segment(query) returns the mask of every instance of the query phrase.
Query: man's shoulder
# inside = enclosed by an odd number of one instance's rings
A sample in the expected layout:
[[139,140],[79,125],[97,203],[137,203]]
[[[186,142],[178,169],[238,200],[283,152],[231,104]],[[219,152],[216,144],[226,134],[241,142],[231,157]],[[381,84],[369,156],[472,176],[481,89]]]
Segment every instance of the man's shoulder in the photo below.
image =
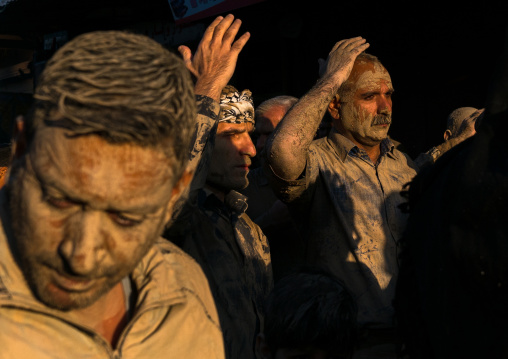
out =
[[187,297],[194,297],[205,312],[207,317],[219,326],[218,318],[214,302],[207,278],[198,262],[188,254],[176,245],[169,241],[161,237],[154,243],[154,250],[162,255],[165,265],[163,270],[167,271],[169,275],[164,278],[172,283],[164,283],[168,288],[176,286],[177,290],[181,291]]
[[418,171],[418,166],[412,158],[406,153],[397,149],[398,148],[393,148],[391,152],[392,152],[392,156],[391,156],[398,164],[409,171],[415,172]]
[[187,253],[175,244],[168,240],[161,237],[154,243],[154,249],[162,254],[164,260],[172,269],[178,280],[182,280],[185,285],[196,286],[200,287],[204,284],[208,285],[206,278],[199,264]]

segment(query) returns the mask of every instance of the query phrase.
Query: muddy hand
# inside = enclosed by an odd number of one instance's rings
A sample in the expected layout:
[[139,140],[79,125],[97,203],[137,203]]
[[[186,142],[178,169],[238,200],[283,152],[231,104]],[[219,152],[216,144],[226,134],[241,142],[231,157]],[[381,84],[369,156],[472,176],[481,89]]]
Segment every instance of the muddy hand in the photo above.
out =
[[363,37],[356,37],[355,38],[347,39],[337,42],[330,52],[325,64],[324,62],[320,67],[325,68],[322,75],[322,78],[332,78],[342,84],[349,76],[353,67],[356,57],[370,46]]

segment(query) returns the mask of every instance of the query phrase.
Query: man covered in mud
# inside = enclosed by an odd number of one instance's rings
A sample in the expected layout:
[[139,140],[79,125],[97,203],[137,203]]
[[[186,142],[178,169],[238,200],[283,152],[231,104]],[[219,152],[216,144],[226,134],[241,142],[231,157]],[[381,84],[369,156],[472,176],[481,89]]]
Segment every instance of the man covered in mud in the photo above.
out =
[[[360,345],[355,358],[395,358],[400,343],[396,334],[392,302],[398,269],[397,260],[397,243],[405,224],[406,216],[398,207],[404,200],[399,191],[415,176],[418,169],[409,156],[397,150],[387,136],[391,122],[393,85],[389,73],[376,57],[364,52],[369,46],[365,39],[357,37],[338,42],[330,52],[321,77],[311,90],[290,110],[270,138],[267,145],[267,162],[273,187],[283,201],[288,203],[297,223],[301,223],[307,248],[304,254],[306,264],[320,264],[325,266],[351,290],[358,304],[358,321],[361,326]],[[326,110],[333,117],[333,127],[327,137],[313,141],[314,135]]]
[[[175,215],[164,237],[175,243],[196,259],[207,276],[215,301],[224,338],[226,358],[255,358],[255,341],[263,320],[263,302],[273,286],[273,280],[268,242],[261,230],[245,212],[247,206],[246,197],[237,192],[248,185],[247,177],[252,158],[257,152],[249,134],[254,130],[254,110],[251,90],[239,91],[230,84],[214,82],[217,94],[209,104],[209,110],[216,115],[216,122],[200,122],[196,129],[195,144],[191,156],[197,167],[188,198]],[[210,26],[212,32],[226,31],[225,37],[232,39],[238,32],[241,21],[229,15],[223,19],[216,20]],[[195,62],[203,46],[202,41],[193,57],[189,48],[184,46],[179,48],[191,71],[199,78],[201,65],[208,66],[203,62]],[[223,47],[228,48],[231,44],[225,43]]]
[[[160,236],[178,198],[189,183],[193,175],[187,171],[188,149],[196,119],[196,101],[191,77],[182,60],[148,37],[119,31],[104,31],[80,35],[63,46],[46,65],[34,94],[34,107],[25,120],[16,123],[12,165],[5,185],[0,192],[0,345],[2,358],[160,358],[168,356],[183,358],[224,358],[224,346],[217,313],[205,275],[192,258]],[[197,80],[196,93],[209,95],[211,79],[229,81],[229,73],[220,73],[210,69]],[[233,50],[229,56],[234,67],[237,55]],[[216,64],[217,58],[211,56],[208,63]]]

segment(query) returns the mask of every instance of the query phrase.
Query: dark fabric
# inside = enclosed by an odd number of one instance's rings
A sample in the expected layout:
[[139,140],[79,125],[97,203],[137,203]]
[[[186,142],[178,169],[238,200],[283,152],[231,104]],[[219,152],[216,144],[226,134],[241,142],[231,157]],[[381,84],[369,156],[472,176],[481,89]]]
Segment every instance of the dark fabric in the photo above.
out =
[[263,311],[263,303],[273,286],[270,256],[270,252],[266,238],[260,230],[241,209],[246,200],[234,191],[228,195],[233,197],[226,201],[237,205],[236,209],[222,202],[213,194],[200,190],[197,197],[197,206],[184,218],[175,222],[163,236],[176,244],[189,254],[200,264],[208,279],[217,308],[225,342],[226,358],[255,358],[255,339],[260,330],[264,316]]
[[508,232],[506,224],[508,220],[508,143],[505,138],[508,128],[508,112],[495,115],[487,115],[476,135],[456,146],[440,157],[434,165],[421,171],[410,184],[408,194],[409,221],[401,243],[399,280],[396,289],[395,306],[401,332],[406,343],[407,353],[410,358],[508,358],[508,314]]

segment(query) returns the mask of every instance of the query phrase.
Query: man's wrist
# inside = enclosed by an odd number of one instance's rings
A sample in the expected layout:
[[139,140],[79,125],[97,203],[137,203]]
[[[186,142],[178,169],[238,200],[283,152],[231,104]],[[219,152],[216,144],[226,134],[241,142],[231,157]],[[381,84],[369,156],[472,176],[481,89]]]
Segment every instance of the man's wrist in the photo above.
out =
[[431,156],[434,162],[441,156],[441,152],[437,147],[433,147],[426,153]]

